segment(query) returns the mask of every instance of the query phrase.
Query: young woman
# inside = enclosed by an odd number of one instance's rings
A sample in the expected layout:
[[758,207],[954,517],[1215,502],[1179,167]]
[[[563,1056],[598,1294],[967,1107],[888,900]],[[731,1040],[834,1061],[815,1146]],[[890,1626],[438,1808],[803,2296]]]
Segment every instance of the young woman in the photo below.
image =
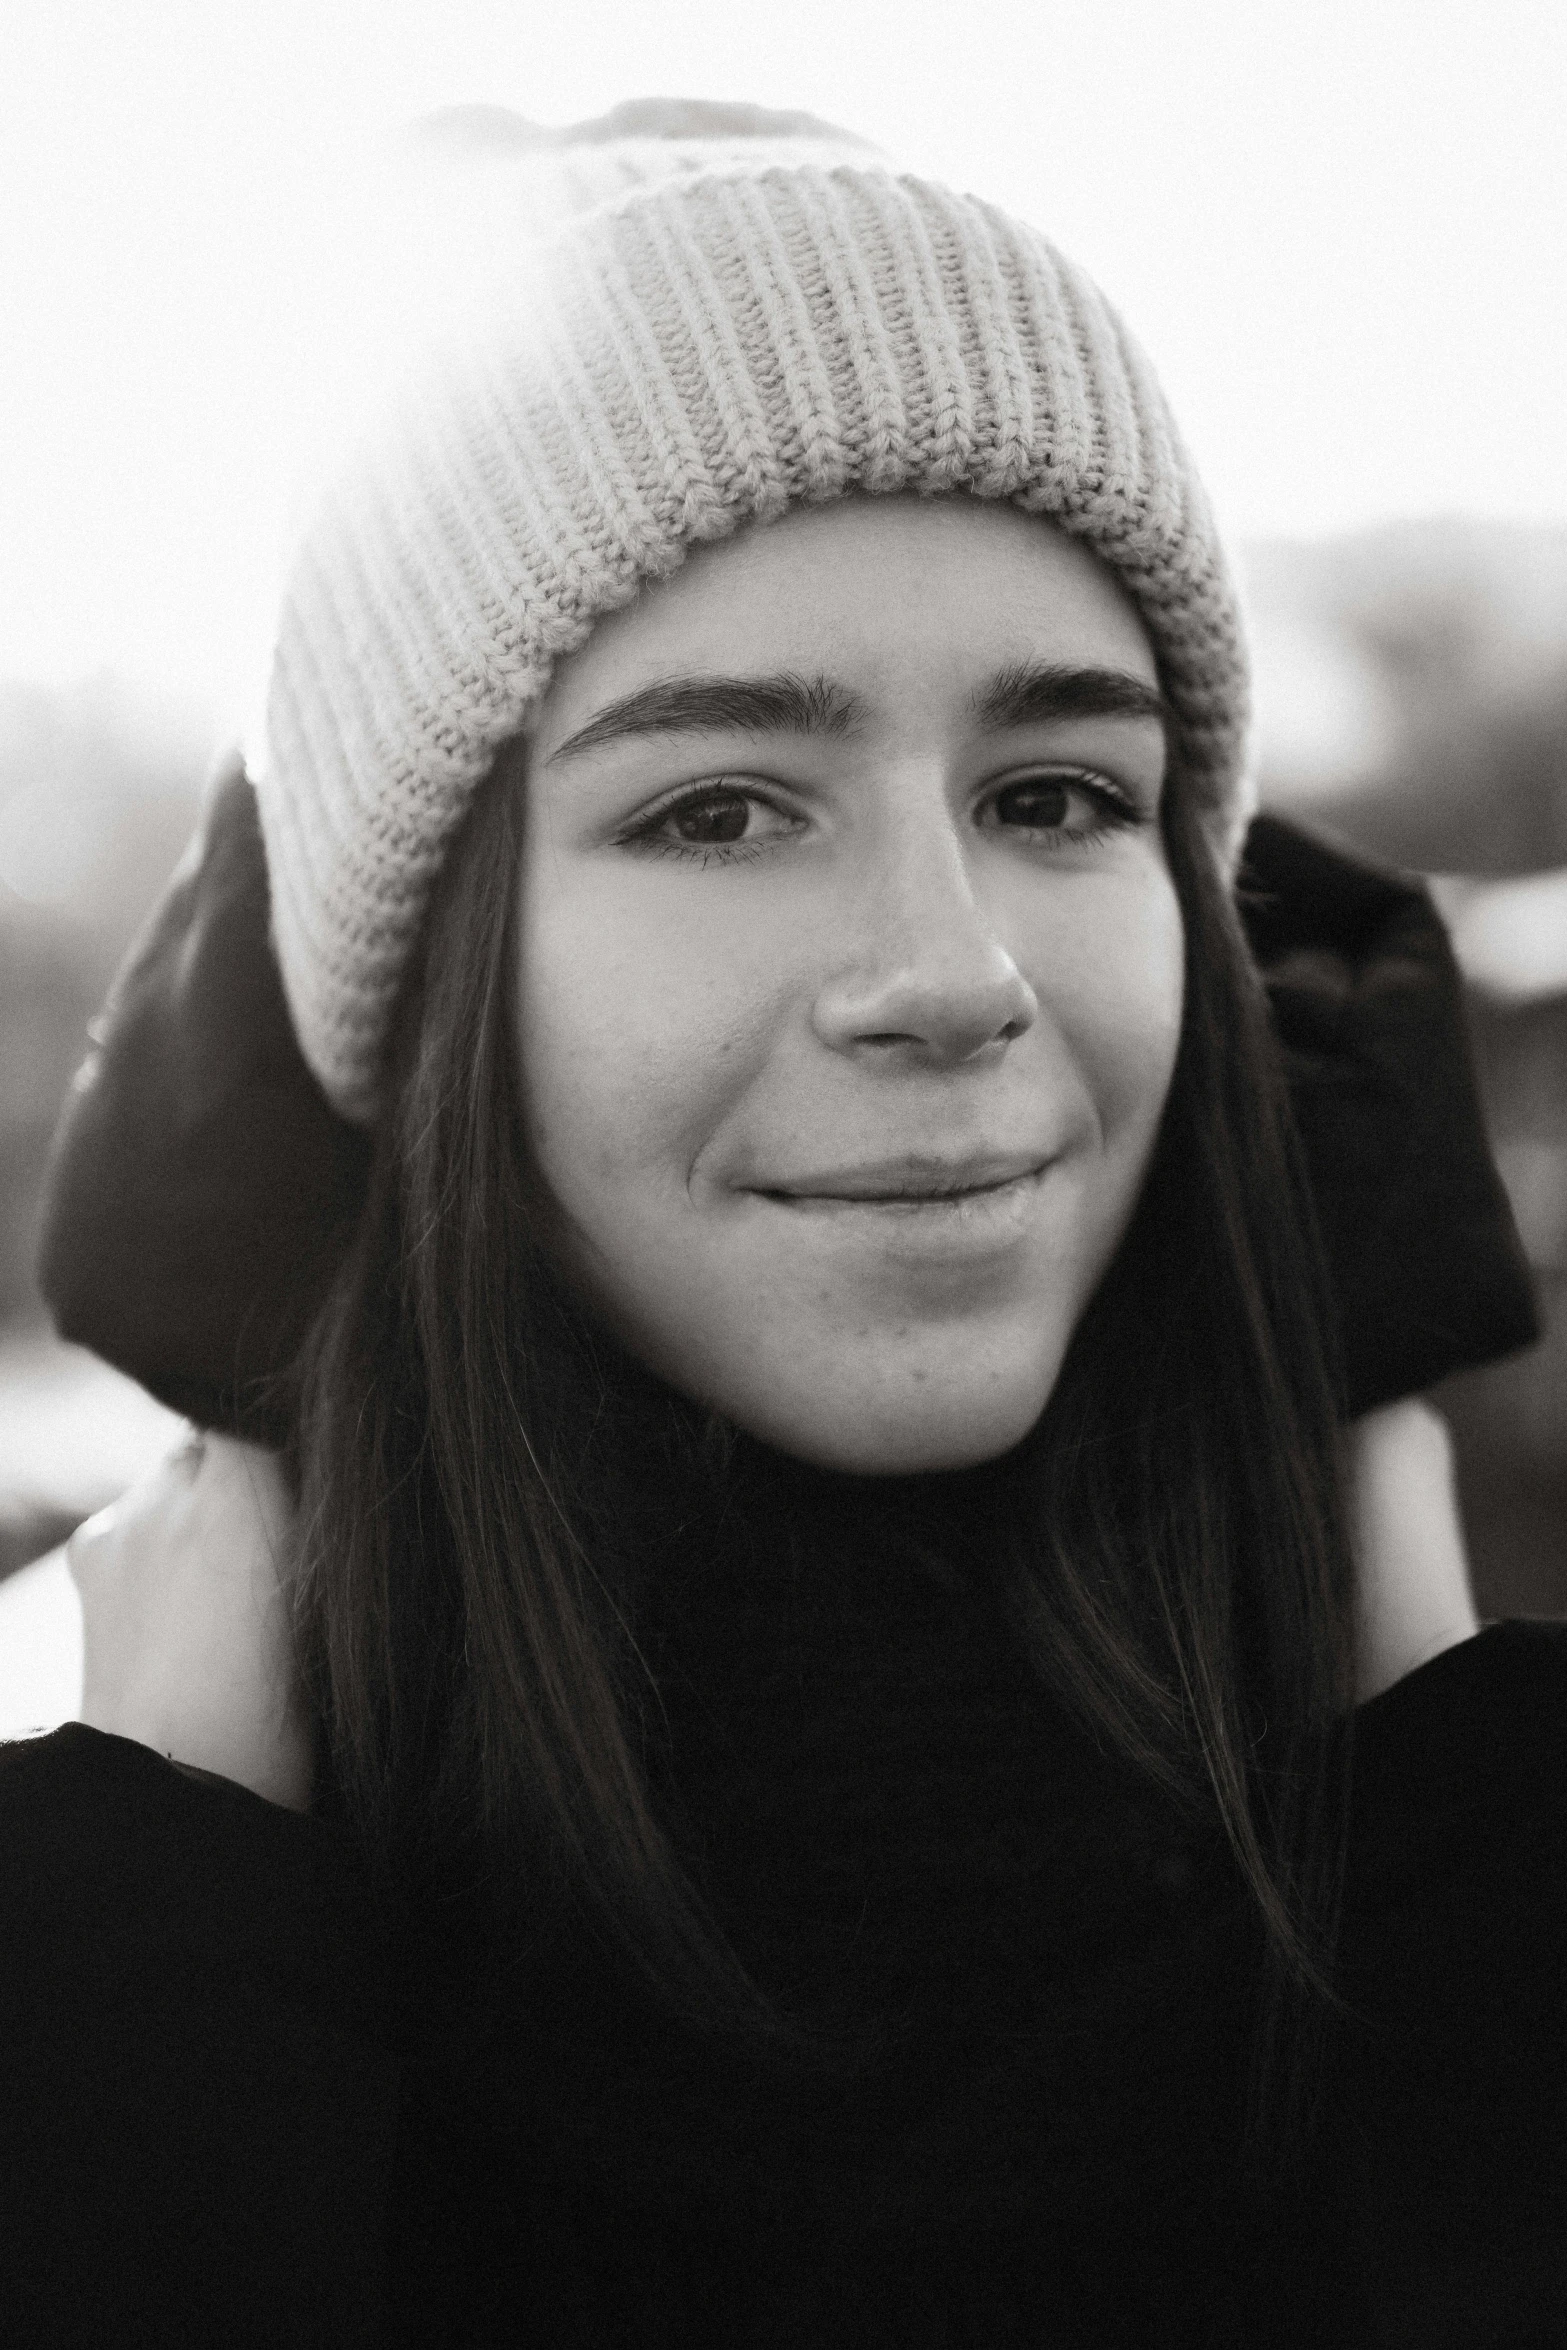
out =
[[[59,1274],[84,1177],[114,1227],[93,1132],[183,1176],[137,1224],[166,1300],[122,1356],[223,1427],[282,1438],[281,1466],[214,1441],[77,1552],[89,1628],[89,1721],[5,1756],[0,1821],[15,1921],[0,2036],[14,2067],[11,2293],[38,2338],[592,2344],[1546,2342],[1567,2322],[1556,1949],[1567,1659],[1549,1629],[1476,1629],[1453,1545],[1402,1586],[1383,1491],[1441,1492],[1419,1409],[1371,1418],[1347,1489],[1338,1414],[1406,1391],[1355,1351],[1381,1297],[1343,1282],[1367,1244],[1417,1283],[1432,1243],[1419,1186],[1322,1189],[1342,1345],[1264,1001],[1232,895],[1243,825],[1244,663],[1232,593],[1201,496],[1148,369],[1093,289],[1034,234],[806,122],[647,108],[527,153],[518,208],[553,212],[478,326],[354,458],[304,542],[283,611],[256,798],[279,1001],[317,1092],[234,1080],[189,979],[254,887],[251,786],[237,778],[125,990],[63,1143],[49,1260]],[[1296,932],[1275,889],[1276,1009],[1314,986],[1317,1059],[1296,1065],[1302,1118],[1397,888],[1342,879],[1337,931]],[[274,1213],[310,1235],[290,1282],[202,1275]],[[1449,1254],[1498,1211],[1456,1144],[1442,1161]],[[1453,1360],[1445,1274],[1404,1309]],[[171,1068],[186,1114],[147,1133]],[[1271,844],[1306,899],[1322,868]]]

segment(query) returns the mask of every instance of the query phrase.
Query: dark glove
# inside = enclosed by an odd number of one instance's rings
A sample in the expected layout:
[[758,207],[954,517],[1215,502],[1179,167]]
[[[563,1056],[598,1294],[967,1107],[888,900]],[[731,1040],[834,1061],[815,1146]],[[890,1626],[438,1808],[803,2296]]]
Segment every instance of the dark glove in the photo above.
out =
[[118,974],[60,1118],[46,1184],[38,1279],[61,1336],[92,1348],[193,1421],[265,1443],[282,1443],[289,1413],[278,1379],[292,1360],[354,1227],[368,1174],[370,1138],[334,1113],[300,1057],[269,939],[269,888],[253,790],[237,759],[218,778],[197,836]]
[[[40,1282],[62,1336],[89,1346],[197,1422],[275,1444],[288,1427],[287,1370],[352,1231],[367,1176],[369,1138],[334,1114],[299,1056],[267,934],[269,892],[252,788],[237,762],[219,779],[196,842],[122,968],[55,1136],[41,1247]],[[1442,926],[1423,888],[1351,861],[1273,818],[1258,818],[1248,838],[1241,905],[1274,1005],[1339,1309],[1350,1412],[1358,1412],[1529,1342],[1538,1332],[1529,1280],[1507,1202],[1489,1157],[1466,1044],[1458,976]]]
[[1540,1327],[1528,1266],[1486,1138],[1465,1024],[1460,974],[1443,924],[1423,884],[1347,856],[1275,817],[1258,816],[1247,833],[1238,897],[1248,937],[1267,986],[1337,1308],[1348,1415],[1427,1388],[1452,1371],[1489,1362],[1538,1339]]

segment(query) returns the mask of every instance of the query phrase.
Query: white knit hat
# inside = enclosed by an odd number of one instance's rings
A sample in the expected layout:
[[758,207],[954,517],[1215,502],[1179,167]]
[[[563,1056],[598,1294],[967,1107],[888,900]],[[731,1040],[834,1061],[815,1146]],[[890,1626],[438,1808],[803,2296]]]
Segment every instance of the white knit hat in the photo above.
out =
[[1147,362],[1095,287],[1042,237],[979,200],[895,171],[873,148],[803,117],[653,100],[561,134],[517,124],[514,228],[484,311],[341,470],[298,545],[281,609],[257,780],[282,978],[304,1055],[336,1107],[353,1119],[373,1118],[391,1009],[437,870],[498,745],[523,731],[556,663],[646,580],[672,572],[693,544],[849,491],[963,490],[1050,517],[1110,563],[1138,604],[1183,731],[1183,771],[1222,859],[1232,859],[1244,826],[1247,670],[1235,594],[1205,499]]

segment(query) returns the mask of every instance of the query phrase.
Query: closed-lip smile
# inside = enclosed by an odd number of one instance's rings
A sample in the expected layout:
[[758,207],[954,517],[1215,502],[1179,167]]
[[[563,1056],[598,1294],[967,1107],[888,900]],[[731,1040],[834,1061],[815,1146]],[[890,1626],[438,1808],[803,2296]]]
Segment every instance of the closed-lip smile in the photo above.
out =
[[834,1202],[867,1205],[932,1205],[1001,1190],[1042,1173],[1048,1158],[1045,1152],[977,1153],[959,1160],[910,1155],[884,1161],[824,1169],[753,1187],[764,1196],[786,1203]]

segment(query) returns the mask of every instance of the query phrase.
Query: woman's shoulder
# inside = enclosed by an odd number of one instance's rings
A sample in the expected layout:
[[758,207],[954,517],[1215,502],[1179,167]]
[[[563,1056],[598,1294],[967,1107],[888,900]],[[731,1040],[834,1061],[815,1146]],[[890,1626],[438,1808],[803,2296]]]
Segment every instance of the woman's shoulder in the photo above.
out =
[[224,1878],[240,1879],[256,1865],[309,1874],[326,1886],[339,1877],[347,1888],[355,1868],[346,1839],[332,1825],[275,1804],[212,1772],[168,1758],[140,1742],[71,1720],[44,1734],[0,1741],[0,1848],[9,1867],[56,1871],[79,1882],[94,1874],[106,1888],[142,1884],[167,1870],[175,1883],[198,1872],[208,1893]]
[[1470,1638],[1452,1643],[1357,1708],[1358,1737],[1381,1741],[1427,1708],[1511,1705],[1529,1696],[1548,1707],[1554,1698],[1567,1703],[1567,1619],[1517,1617],[1484,1621]]
[[1378,2306],[1396,2313],[1403,2337],[1438,2344],[1500,2340],[1522,2345],[1567,2340],[1567,2269],[1561,2224],[1567,2185],[1567,1942],[1560,1925],[1567,1904],[1567,1623],[1518,1621],[1494,1623],[1410,1673],[1360,1710],[1356,1734],[1351,1840],[1340,1985],[1345,2005],[1343,2132],[1336,2139],[1349,2228]]
[[357,2030],[387,2011],[384,1935],[368,1882],[344,1833],[326,1821],[285,1809],[211,1773],[169,1759],[134,1741],[72,1721],[45,1735],[0,1743],[0,1868],[11,1931],[0,1979],[0,2001],[40,2001],[42,2023],[62,2011],[68,1988],[94,1982],[104,2001],[135,2000],[138,1977],[212,1984],[243,1973],[253,1998],[307,1996],[314,2012],[353,2016]]
[[401,2082],[374,1919],[343,1842],[331,1828],[122,1738],[72,1722],[48,1734],[0,1744],[0,1881],[5,1887],[5,1932],[0,1937],[0,2058],[5,2072],[6,2144],[0,2151],[0,2268],[6,2273],[8,2312],[38,2340],[371,2341],[379,2302],[385,2179],[392,2159]]
[[1480,1804],[1544,1804],[1567,1810],[1567,1777],[1559,1767],[1567,1748],[1567,1623],[1550,1618],[1494,1621],[1418,1666],[1356,1710],[1356,1815],[1403,1804],[1423,1810]]
[[1509,1903],[1541,1909],[1567,1888],[1567,1622],[1521,1619],[1490,1623],[1408,1673],[1356,1711],[1350,1851],[1351,1910],[1376,1911],[1420,1885],[1430,1900],[1444,1887],[1452,1903],[1476,1900],[1482,1886],[1505,1886]]

